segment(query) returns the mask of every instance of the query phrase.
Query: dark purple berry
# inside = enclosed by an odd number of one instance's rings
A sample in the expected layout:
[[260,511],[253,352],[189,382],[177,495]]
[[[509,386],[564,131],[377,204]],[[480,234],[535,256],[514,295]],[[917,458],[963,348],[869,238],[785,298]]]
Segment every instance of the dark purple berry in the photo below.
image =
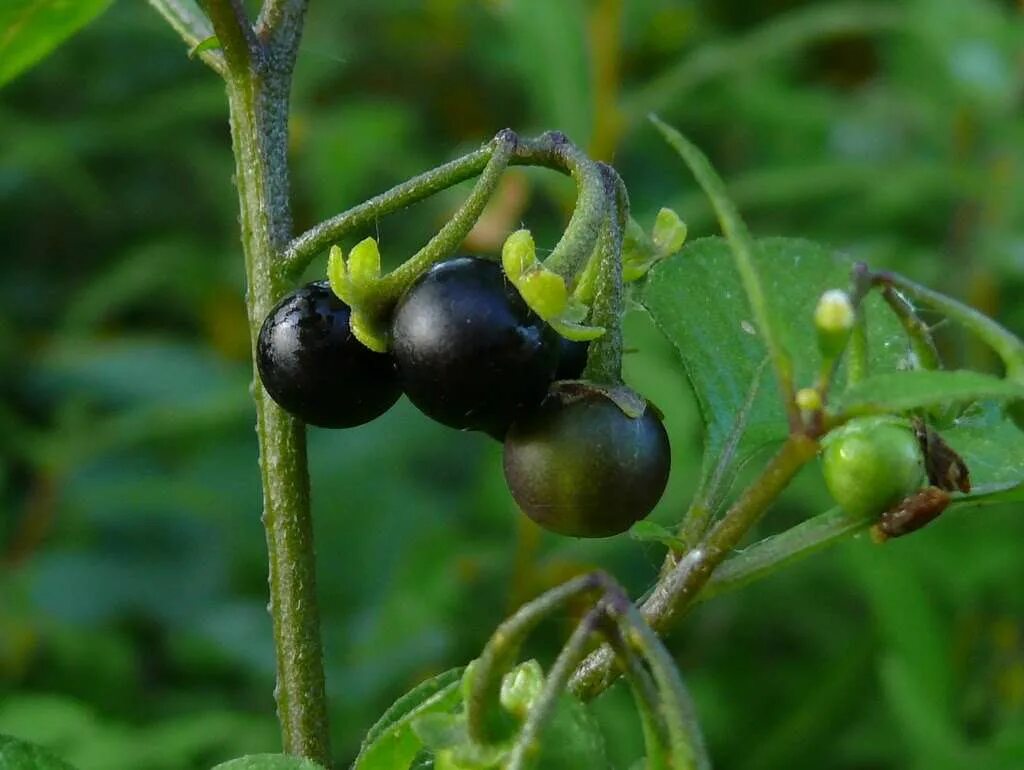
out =
[[483,430],[500,439],[517,414],[540,403],[553,379],[558,363],[558,335],[529,308],[495,262],[473,257],[460,257],[437,264],[417,279],[397,304],[392,323],[392,348],[403,389],[418,409],[442,424],[461,429]]
[[507,485],[523,512],[544,528],[565,535],[581,537],[604,537],[622,533],[653,510],[665,490],[670,470],[670,443],[661,419],[649,404],[638,418],[629,417],[608,397],[597,391],[567,393],[556,389],[537,410],[516,421],[505,436],[504,469]]
[[356,426],[370,421],[387,411],[401,395],[392,356],[370,351],[354,337],[349,326],[350,308],[333,294],[325,280],[304,286],[283,298],[268,315],[261,328],[257,345],[257,365],[263,385],[276,403],[295,416],[312,425],[335,428]]

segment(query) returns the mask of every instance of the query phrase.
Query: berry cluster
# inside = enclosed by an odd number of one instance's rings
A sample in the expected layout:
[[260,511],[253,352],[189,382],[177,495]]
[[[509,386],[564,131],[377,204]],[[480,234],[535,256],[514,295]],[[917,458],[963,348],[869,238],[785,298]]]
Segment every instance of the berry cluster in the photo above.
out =
[[404,392],[419,410],[442,424],[458,429],[483,431],[504,443],[504,470],[509,489],[522,510],[541,526],[564,535],[599,538],[619,533],[649,513],[664,492],[669,472],[670,443],[660,417],[654,408],[643,403],[638,415],[629,416],[602,388],[579,380],[586,364],[588,344],[566,340],[528,306],[497,263],[477,257],[460,257],[438,263],[422,274],[404,293],[390,315],[390,347],[387,353],[372,352],[352,333],[350,308],[323,282],[310,283],[285,297],[267,316],[257,342],[257,367],[267,393],[283,408],[307,423],[324,427],[350,427],[370,421],[387,411]]

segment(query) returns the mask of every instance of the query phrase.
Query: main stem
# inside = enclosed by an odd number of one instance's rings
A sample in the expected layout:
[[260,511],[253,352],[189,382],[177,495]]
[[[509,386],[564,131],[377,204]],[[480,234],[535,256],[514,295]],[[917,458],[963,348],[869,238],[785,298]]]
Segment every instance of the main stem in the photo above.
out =
[[[277,667],[276,697],[284,752],[308,757],[326,766],[330,762],[324,677],[315,584],[315,565],[304,425],[275,405],[255,375],[253,390],[256,408],[264,507],[263,516],[269,555],[269,588]],[[228,77],[228,95],[247,282],[247,309],[254,360],[257,336],[264,318],[288,287],[274,267],[291,236],[287,160],[287,121],[290,73],[255,64],[246,72]]]

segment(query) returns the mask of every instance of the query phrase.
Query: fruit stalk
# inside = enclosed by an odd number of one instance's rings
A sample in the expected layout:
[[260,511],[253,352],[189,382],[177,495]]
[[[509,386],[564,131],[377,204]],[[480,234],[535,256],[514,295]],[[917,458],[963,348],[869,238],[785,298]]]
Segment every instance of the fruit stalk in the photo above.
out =
[[[253,357],[262,320],[288,287],[279,276],[276,264],[291,236],[287,159],[287,119],[291,77],[305,6],[304,0],[275,2],[268,20],[277,25],[265,27],[257,39],[240,4],[229,0],[208,0],[206,6],[227,61],[226,80],[247,285],[246,301]],[[263,519],[268,546],[270,603],[277,663],[276,697],[284,751],[327,764],[330,760],[319,622],[315,586],[315,569],[304,426],[271,401],[258,377],[254,377],[253,392],[256,407],[264,510]]]

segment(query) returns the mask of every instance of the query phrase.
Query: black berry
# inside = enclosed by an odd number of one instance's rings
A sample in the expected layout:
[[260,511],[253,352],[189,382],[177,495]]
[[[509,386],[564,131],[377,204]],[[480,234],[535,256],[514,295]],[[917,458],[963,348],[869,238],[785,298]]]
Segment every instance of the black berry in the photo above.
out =
[[537,410],[513,424],[505,439],[504,468],[507,485],[522,510],[542,527],[561,534],[582,537],[605,537],[623,532],[653,509],[665,490],[670,468],[670,443],[661,419],[649,405],[639,418],[628,417],[611,399],[596,391],[574,393],[570,398],[556,389]]
[[268,315],[261,328],[257,346],[257,365],[263,385],[274,401],[289,412],[307,423],[323,427],[350,427],[368,422],[387,411],[399,398],[401,391],[391,356],[374,352],[363,346],[353,335],[349,327],[350,308],[334,295],[325,280],[304,286],[283,298]]
[[475,257],[460,257],[435,265],[415,282],[397,304],[392,324],[392,348],[403,389],[418,409],[439,422],[460,429],[483,430],[500,439],[517,413],[540,402],[553,379],[559,358],[558,335],[527,306],[496,263]]

